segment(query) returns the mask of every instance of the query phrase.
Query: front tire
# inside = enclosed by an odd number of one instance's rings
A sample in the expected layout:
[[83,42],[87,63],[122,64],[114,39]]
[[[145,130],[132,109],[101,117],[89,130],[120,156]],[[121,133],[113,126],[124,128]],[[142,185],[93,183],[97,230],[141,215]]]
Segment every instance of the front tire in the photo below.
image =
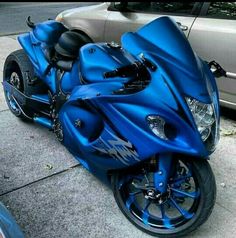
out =
[[[146,191],[141,189],[136,189],[146,186],[148,178],[150,188],[154,182],[150,182],[152,177],[152,172],[145,168],[142,168],[124,172],[124,171],[115,174],[112,181],[114,196],[119,207],[125,216],[137,227],[148,234],[158,237],[180,237],[188,234],[196,229],[207,220],[213,209],[215,203],[216,193],[216,185],[214,175],[207,160],[199,159],[189,160],[179,159],[175,163],[175,171],[170,179],[168,185],[169,189],[169,193],[160,203],[160,200],[153,200],[148,197]],[[182,171],[185,174],[178,173]]]

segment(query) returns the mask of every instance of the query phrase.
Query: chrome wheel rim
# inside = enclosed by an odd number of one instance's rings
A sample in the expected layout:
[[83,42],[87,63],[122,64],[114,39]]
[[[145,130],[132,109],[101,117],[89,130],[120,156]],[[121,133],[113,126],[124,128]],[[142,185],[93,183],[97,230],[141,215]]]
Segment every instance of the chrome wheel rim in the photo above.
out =
[[11,84],[17,88],[19,91],[21,84],[20,83],[20,79],[19,75],[15,72],[12,72],[11,76],[10,77],[10,84]]
[[[13,95],[8,91],[4,91],[6,92],[6,97],[8,104],[10,108],[16,115],[20,115],[21,113],[21,111],[15,100]],[[21,86],[20,78],[18,74],[16,72],[12,72],[10,77],[9,79],[9,83],[15,87],[19,90],[20,90]]]

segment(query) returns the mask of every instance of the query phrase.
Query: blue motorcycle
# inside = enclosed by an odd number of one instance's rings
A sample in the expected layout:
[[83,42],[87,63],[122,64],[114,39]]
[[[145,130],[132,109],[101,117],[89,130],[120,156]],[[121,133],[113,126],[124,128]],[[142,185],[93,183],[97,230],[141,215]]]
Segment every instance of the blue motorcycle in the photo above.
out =
[[[3,84],[7,104],[14,115],[26,121],[33,121],[49,128],[83,166],[112,188],[117,204],[125,216],[140,229],[152,235],[162,237],[176,237],[188,234],[205,222],[211,213],[215,202],[216,192],[215,178],[208,162],[209,156],[214,150],[219,138],[219,97],[215,78],[226,73],[215,61],[207,63],[194,53],[187,39],[176,22],[167,17],[161,17],[133,32],[125,33],[121,39],[122,44],[112,43],[93,43],[89,37],[81,33],[70,30],[60,23],[53,20],[35,24],[28,17],[27,24],[33,30],[19,36],[18,40],[23,49],[10,53],[5,62]],[[211,69],[215,68],[213,74]]]
[[4,205],[0,202],[0,237],[3,238],[24,238],[24,236],[20,228],[13,217]]

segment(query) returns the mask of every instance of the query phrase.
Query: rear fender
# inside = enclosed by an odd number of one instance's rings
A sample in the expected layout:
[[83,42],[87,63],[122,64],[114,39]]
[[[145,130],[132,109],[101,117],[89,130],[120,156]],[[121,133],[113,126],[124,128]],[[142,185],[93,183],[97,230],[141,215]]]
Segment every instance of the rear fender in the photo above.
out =
[[27,54],[34,66],[36,69],[38,66],[38,61],[34,51],[30,35],[30,33],[26,33],[21,35],[17,38],[20,44]]
[[46,59],[42,50],[43,44],[45,44],[41,42],[36,39],[32,32],[28,33],[26,33],[17,37],[20,44],[26,53],[33,65],[34,69],[35,75],[44,81],[49,87],[53,93],[56,91],[56,71],[53,67],[47,75],[45,73],[49,65],[48,61]]
[[37,76],[42,77],[46,70],[49,64],[45,57],[43,52],[42,49],[42,45],[43,43],[37,40],[31,31],[30,33],[26,33],[22,35],[18,36],[18,40],[20,44],[25,51],[33,65],[35,72]]

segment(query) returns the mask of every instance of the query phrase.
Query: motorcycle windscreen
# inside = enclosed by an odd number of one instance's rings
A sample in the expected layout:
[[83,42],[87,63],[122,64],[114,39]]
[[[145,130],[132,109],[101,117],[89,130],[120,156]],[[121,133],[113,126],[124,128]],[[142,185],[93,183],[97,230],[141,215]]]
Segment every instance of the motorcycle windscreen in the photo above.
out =
[[123,48],[137,57],[143,53],[145,57],[151,56],[152,60],[156,61],[157,65],[162,66],[162,68],[170,77],[175,84],[177,88],[185,94],[194,97],[202,102],[209,103],[210,101],[209,95],[206,84],[206,77],[209,77],[209,73],[203,65],[202,61],[193,51],[186,37],[175,21],[168,17],[160,17],[142,27],[135,33],[128,32],[123,35],[121,40]]

